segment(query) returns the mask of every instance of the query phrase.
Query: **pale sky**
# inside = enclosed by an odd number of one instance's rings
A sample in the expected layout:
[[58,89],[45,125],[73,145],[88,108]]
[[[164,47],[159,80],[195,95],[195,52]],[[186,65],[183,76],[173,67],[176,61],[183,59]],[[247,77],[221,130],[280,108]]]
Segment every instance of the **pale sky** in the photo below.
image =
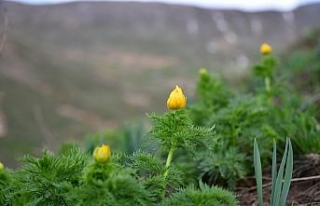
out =
[[[320,3],[320,0],[133,0],[140,2],[162,2],[174,4],[180,4],[193,5],[201,7],[212,8],[238,9],[250,11],[255,11],[268,9],[272,9],[285,11],[293,9],[300,5],[304,5],[309,3],[316,2]],[[76,1],[77,0],[7,0],[10,1],[15,1],[32,4],[50,4],[61,3],[65,2]],[[130,0],[117,0],[120,1],[132,1]],[[91,0],[86,0],[89,1]]]

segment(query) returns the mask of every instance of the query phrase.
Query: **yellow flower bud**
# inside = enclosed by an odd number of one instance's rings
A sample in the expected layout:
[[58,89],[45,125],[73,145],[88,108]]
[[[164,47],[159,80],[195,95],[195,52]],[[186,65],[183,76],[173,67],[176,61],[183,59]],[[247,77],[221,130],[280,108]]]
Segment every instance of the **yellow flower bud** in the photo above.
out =
[[94,151],[93,156],[96,162],[99,163],[104,163],[109,161],[111,157],[111,151],[109,145],[107,145],[103,144],[101,147],[97,147]]
[[186,97],[183,92],[181,88],[178,86],[176,86],[174,90],[171,92],[169,97],[167,101],[167,108],[171,110],[175,110],[183,108],[186,106]]
[[268,44],[265,43],[261,45],[260,49],[260,53],[264,55],[268,55],[268,54],[272,53],[272,47]]
[[199,74],[202,75],[206,75],[208,73],[206,69],[207,68],[202,68],[199,70]]
[[0,162],[0,171],[4,169],[4,165]]

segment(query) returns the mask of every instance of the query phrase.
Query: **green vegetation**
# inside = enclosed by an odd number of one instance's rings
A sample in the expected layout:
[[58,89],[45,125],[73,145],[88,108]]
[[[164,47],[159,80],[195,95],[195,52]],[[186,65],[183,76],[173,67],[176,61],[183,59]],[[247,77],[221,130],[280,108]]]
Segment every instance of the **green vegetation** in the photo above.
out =
[[[106,18],[105,14],[115,10],[111,4],[88,19],[85,15],[74,15],[68,11],[80,11],[72,3],[64,6],[43,7],[45,15],[41,14],[41,21],[35,8],[9,2],[10,26],[6,51],[0,60],[0,114],[5,120],[7,132],[0,140],[0,164],[0,205],[197,205],[230,206],[242,204],[237,201],[238,187],[253,186],[254,165],[258,192],[256,203],[266,200],[263,183],[265,175],[271,173],[270,205],[285,205],[290,187],[294,152],[295,160],[303,156],[320,154],[319,106],[320,50],[319,31],[313,31],[278,58],[269,51],[265,51],[258,62],[251,67],[249,77],[240,71],[250,60],[259,58],[256,45],[260,40],[248,35],[255,14],[235,13],[239,22],[230,22],[228,28],[237,34],[230,43],[224,34],[212,27],[212,15],[200,10],[191,10],[191,17],[185,12],[181,20],[172,18],[172,22],[157,21],[162,29],[156,31],[152,22],[150,28],[132,24],[146,18],[143,13],[134,20],[132,13],[122,12],[132,16],[132,22],[117,17]],[[174,102],[168,106],[170,111],[165,111],[166,92],[176,84],[180,85],[188,95],[188,104]],[[189,34],[184,26],[179,28],[183,19],[208,20],[209,24],[203,23],[196,34]],[[97,161],[95,149],[105,143],[111,150],[99,152],[101,162]],[[267,25],[279,14],[266,12]],[[264,39],[282,39],[264,31]],[[194,78],[200,65],[209,68],[200,70],[197,82]],[[284,156],[278,169],[277,156]],[[60,16],[56,16],[61,8],[67,8]],[[218,76],[223,73],[229,83]],[[40,152],[44,145],[51,148]],[[283,42],[277,42],[278,48],[282,48]],[[82,19],[83,25],[79,23],[75,17]],[[138,117],[144,119],[132,123]],[[137,6],[142,11],[150,10]],[[60,144],[71,141],[75,144]],[[45,21],[46,17],[56,21]],[[165,25],[175,29],[166,29]],[[18,160],[24,154],[28,154]]]
[[[154,113],[147,115],[151,124],[149,129],[143,123],[127,124],[117,130],[107,130],[88,136],[83,149],[79,146],[65,143],[56,154],[46,150],[38,157],[26,154],[21,160],[22,166],[14,170],[5,167],[0,169],[0,205],[164,205],[198,205],[227,206],[240,205],[234,192],[241,182],[246,181],[246,177],[253,175],[255,170],[259,205],[263,205],[263,176],[266,171],[261,168],[271,168],[271,186],[270,205],[285,205],[289,193],[294,164],[293,154],[297,157],[313,153],[320,153],[320,131],[318,127],[318,108],[301,91],[299,85],[292,84],[296,77],[296,73],[291,74],[285,70],[281,71],[280,61],[271,52],[261,56],[261,60],[252,67],[252,77],[247,83],[255,87],[245,92],[236,92],[220,79],[205,69],[200,70],[196,88],[196,97],[186,105],[186,98],[179,86],[170,95],[167,103],[168,111],[163,113]],[[315,76],[319,65],[316,57],[318,48],[309,52],[308,63],[301,63],[300,67],[308,66],[306,70],[297,70]],[[278,170],[277,166],[277,154],[284,157]],[[315,81],[311,91],[315,91],[319,85]],[[284,65],[291,65],[285,61]]]
[[[146,120],[144,113],[165,112],[164,99],[167,91],[177,84],[181,84],[188,95],[189,102],[193,101],[196,74],[199,67],[206,67],[211,74],[222,75],[229,80],[228,85],[244,88],[241,80],[246,79],[247,64],[259,58],[257,46],[264,39],[270,39],[275,47],[275,51],[286,47],[289,41],[301,34],[313,24],[315,6],[305,6],[294,11],[296,29],[288,30],[286,21],[279,21],[279,25],[272,22],[283,19],[283,14],[275,12],[249,13],[234,11],[223,13],[228,25],[229,32],[221,32],[214,24],[218,17],[212,16],[211,11],[199,8],[193,9],[177,6],[133,3],[129,4],[114,2],[99,2],[93,3],[77,2],[65,4],[33,6],[7,1],[1,5],[7,7],[9,24],[5,49],[0,61],[0,114],[5,120],[6,133],[0,137],[0,160],[13,167],[18,166],[17,158],[26,153],[39,154],[43,146],[48,147],[52,150],[57,150],[62,142],[67,141],[83,142],[86,134],[109,128],[122,130],[121,125],[125,122],[131,122],[139,118]],[[295,68],[303,62],[307,65],[309,60],[302,52],[294,49],[297,53],[287,68]],[[263,25],[271,25],[270,31],[263,31],[258,35],[252,31],[252,19],[259,19]],[[3,12],[0,16],[0,26],[3,31]],[[198,29],[191,31],[189,25],[198,25]],[[223,86],[222,92],[235,89]],[[92,15],[82,15],[85,9]],[[311,75],[313,83],[316,79],[316,75]],[[314,42],[308,40],[308,45],[314,45]]]
[[[24,166],[14,171],[7,169],[0,168],[0,205],[118,205],[169,205],[209,205],[234,206],[238,205],[234,194],[221,188],[208,186],[201,182],[199,187],[183,180],[184,171],[167,163],[164,165],[160,155],[153,155],[143,152],[138,152],[128,156],[114,152],[111,156],[109,147],[105,145],[97,149],[92,158],[89,153],[85,153],[77,145],[64,145],[57,155],[45,150],[40,158],[26,155],[22,160]],[[188,151],[193,151],[199,140],[209,137],[210,129],[193,128],[183,109],[162,115],[153,115],[152,119],[157,119],[152,132],[155,138],[167,137],[159,140],[161,145],[164,153],[167,146]],[[172,123],[175,127],[165,126]],[[186,135],[190,138],[182,139]],[[170,140],[168,135],[172,135]]]

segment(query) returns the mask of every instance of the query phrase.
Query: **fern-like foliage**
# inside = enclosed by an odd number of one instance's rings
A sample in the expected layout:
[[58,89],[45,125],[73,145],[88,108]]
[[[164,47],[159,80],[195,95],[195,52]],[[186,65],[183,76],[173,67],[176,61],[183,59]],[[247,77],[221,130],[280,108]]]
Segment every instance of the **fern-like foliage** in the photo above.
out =
[[277,59],[272,56],[264,56],[260,62],[253,67],[253,71],[255,75],[261,77],[265,77],[274,78],[275,71],[278,64]]
[[162,175],[165,171],[166,170],[163,164],[160,159],[149,153],[139,151],[139,152],[134,153],[131,157],[129,157],[131,161],[129,164],[131,168],[135,169],[140,176],[149,177],[153,177],[158,175]]
[[[216,124],[216,132],[223,137],[223,143],[232,146],[238,146],[241,153],[248,151],[248,148],[252,147],[254,138],[260,139],[264,141],[264,145],[268,146],[272,146],[272,138],[276,138],[276,131],[272,134],[270,133],[271,127],[268,127],[268,121],[269,110],[268,106],[261,103],[259,98],[249,95],[241,96],[231,99],[227,107],[221,109],[211,116],[210,120],[212,124]],[[264,155],[267,151],[263,151]]]
[[2,205],[7,206],[12,205],[9,197],[11,192],[9,185],[11,185],[12,179],[11,175],[11,171],[9,171],[6,169],[1,169],[0,172],[0,205]]
[[23,158],[24,166],[16,172],[10,189],[13,191],[12,198],[13,205],[69,205],[65,198],[65,194],[70,186],[79,185],[81,174],[82,176],[82,170],[87,163],[87,158],[78,147],[72,145],[69,149],[64,151],[60,154],[56,155],[46,150],[43,153],[42,157],[38,158],[28,155]]
[[68,197],[69,201],[74,203],[72,205],[86,205],[91,206],[102,205],[106,206],[137,205],[146,206],[152,204],[152,198],[150,193],[145,189],[143,184],[141,183],[131,175],[131,170],[123,168],[116,164],[115,163],[103,164],[92,163],[87,169],[84,173],[83,183],[78,187],[74,187],[70,193]]
[[185,186],[185,176],[186,171],[176,166],[176,163],[170,167],[170,175],[166,178],[162,177],[166,169],[163,163],[160,158],[145,152],[136,152],[131,158],[131,163],[129,164],[130,168],[135,170],[137,175],[139,179],[143,179],[144,184],[154,198],[158,201],[164,199],[165,193],[171,193],[180,187]]
[[230,97],[231,99],[234,95],[223,83],[217,76],[211,75],[205,70],[201,70],[205,72],[200,72],[199,77],[196,88],[196,100],[191,107],[192,117],[193,122],[197,125],[203,125],[201,126],[207,125],[209,116],[219,109],[226,106],[228,104]]
[[234,194],[228,191],[218,187],[210,187],[206,185],[200,184],[200,189],[196,189],[192,186],[190,186],[184,189],[181,189],[181,191],[173,194],[172,196],[161,204],[159,205],[164,206],[178,206],[182,205],[187,206],[193,206],[197,205],[202,206],[236,206],[238,205]]
[[197,146],[202,145],[207,145],[207,143],[215,141],[213,131],[214,127],[208,128],[195,126],[190,118],[187,110],[183,109],[184,110],[178,110],[171,112],[166,113],[162,116],[154,114],[150,116],[153,126],[149,134],[152,138],[157,139],[161,141],[161,145],[167,150],[173,147],[176,148],[182,148],[186,149],[189,153],[195,153]]
[[246,166],[245,168],[245,162],[247,158],[244,153],[240,153],[236,147],[228,147],[226,148],[222,145],[213,152],[215,153],[208,154],[204,152],[202,158],[197,166],[200,173],[201,179],[205,182],[211,185],[216,184],[227,186],[231,189],[235,189],[237,181],[245,176],[248,171]]

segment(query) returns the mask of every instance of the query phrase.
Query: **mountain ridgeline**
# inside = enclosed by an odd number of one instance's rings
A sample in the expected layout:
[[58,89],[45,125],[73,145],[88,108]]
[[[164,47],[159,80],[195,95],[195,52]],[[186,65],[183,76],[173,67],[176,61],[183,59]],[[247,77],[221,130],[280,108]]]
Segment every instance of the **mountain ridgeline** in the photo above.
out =
[[[281,49],[289,43],[312,28],[320,26],[320,4],[303,6],[290,12],[283,12],[269,11],[248,13],[234,10],[215,10],[186,6],[155,3],[101,2],[81,2],[52,5],[34,6],[11,3],[4,3],[8,10],[8,17],[12,26],[12,31],[23,32],[25,36],[29,34],[35,37],[41,37],[41,40],[66,46],[74,46],[81,47],[91,43],[95,46],[103,39],[107,45],[109,38],[123,38],[127,41],[140,40],[161,42],[169,44],[188,42],[194,45],[199,52],[217,53],[230,48],[237,51],[234,53],[248,52],[248,48],[258,45],[265,40],[277,48]],[[91,36],[96,38],[90,40]]]

